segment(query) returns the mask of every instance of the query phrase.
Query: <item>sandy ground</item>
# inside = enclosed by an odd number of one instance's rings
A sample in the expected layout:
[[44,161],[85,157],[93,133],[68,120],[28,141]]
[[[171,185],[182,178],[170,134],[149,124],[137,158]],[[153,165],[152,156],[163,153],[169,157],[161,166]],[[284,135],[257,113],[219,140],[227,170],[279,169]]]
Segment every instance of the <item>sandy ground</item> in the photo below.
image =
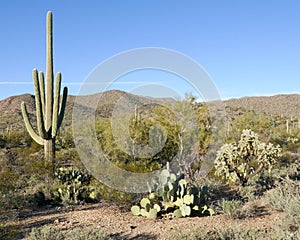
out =
[[77,227],[91,227],[96,230],[97,229],[102,230],[109,234],[116,239],[156,239],[161,240],[166,239],[169,234],[173,231],[187,232],[194,228],[200,227],[207,231],[213,231],[218,228],[222,227],[251,228],[267,229],[274,225],[279,219],[281,213],[268,210],[262,210],[253,217],[238,219],[233,219],[229,218],[223,214],[206,217],[194,217],[175,219],[159,219],[155,220],[149,219],[139,216],[133,216],[129,211],[121,211],[116,205],[105,202],[87,205],[77,207],[73,210],[67,210],[63,208],[51,208],[34,211],[10,212],[11,216],[6,216],[8,225],[13,225],[22,230],[23,234],[22,239],[26,239],[24,233],[29,231],[34,227],[40,227],[52,225],[64,231],[68,231]]

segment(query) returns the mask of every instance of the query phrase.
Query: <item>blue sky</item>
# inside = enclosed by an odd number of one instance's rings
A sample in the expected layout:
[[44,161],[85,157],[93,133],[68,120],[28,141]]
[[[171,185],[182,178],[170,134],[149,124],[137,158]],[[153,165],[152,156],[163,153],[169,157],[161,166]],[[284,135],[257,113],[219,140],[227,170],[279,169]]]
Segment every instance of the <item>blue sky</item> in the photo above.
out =
[[[63,73],[63,85],[69,87],[71,95],[78,94],[81,85],[97,65],[116,54],[133,49],[147,47],[159,47],[175,50],[191,58],[201,65],[210,76],[223,99],[234,97],[265,95],[272,95],[280,93],[300,93],[300,1],[294,0],[283,1],[269,0],[260,1],[256,0],[212,0],[200,1],[154,0],[150,1],[132,0],[107,1],[97,0],[53,0],[49,1],[17,0],[0,2],[0,25],[1,29],[0,48],[0,99],[13,95],[33,92],[31,72],[34,67],[45,72],[45,18],[48,10],[53,11],[54,23],[54,60],[55,70]],[[150,83],[159,83],[180,93],[193,91],[186,81],[169,73],[145,70],[137,73],[130,73],[119,79],[111,88],[129,91],[137,87]]]

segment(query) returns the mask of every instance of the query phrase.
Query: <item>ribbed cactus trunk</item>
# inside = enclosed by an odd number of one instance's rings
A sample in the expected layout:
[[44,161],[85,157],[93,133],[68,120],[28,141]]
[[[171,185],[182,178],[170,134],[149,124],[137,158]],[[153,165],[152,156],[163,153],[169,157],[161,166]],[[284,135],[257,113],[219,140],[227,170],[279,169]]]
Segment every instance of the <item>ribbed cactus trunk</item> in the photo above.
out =
[[67,89],[65,86],[63,93],[61,105],[60,107],[61,73],[57,72],[56,76],[55,87],[53,85],[53,49],[52,18],[52,12],[47,12],[47,21],[46,26],[47,32],[46,41],[47,45],[46,58],[46,87],[45,85],[43,72],[38,73],[38,72],[35,68],[32,73],[34,85],[36,108],[37,128],[38,134],[33,128],[30,122],[25,103],[23,101],[21,107],[25,125],[31,137],[38,143],[44,146],[44,150],[45,160],[52,163],[54,167],[55,151],[55,139],[62,122],[67,98]]
[[54,165],[55,153],[55,137],[54,139],[46,140],[44,140],[44,150],[45,160],[52,162]]
[[46,68],[46,92],[47,94],[46,99],[46,103],[45,124],[45,128],[47,132],[50,130],[52,122],[53,106],[53,46],[52,19],[52,14],[47,14],[47,22],[46,26],[47,30],[47,34],[46,38],[47,38],[46,62],[47,63]]
[[[47,95],[46,97],[45,128],[47,132],[51,131],[52,122],[53,108],[53,45],[52,18],[52,14],[48,12],[47,17],[46,26],[47,30],[46,43],[47,48],[46,51],[46,91]],[[45,160],[52,162],[54,165],[55,153],[55,136],[48,136],[49,139],[43,140],[45,141],[44,146],[44,150]]]

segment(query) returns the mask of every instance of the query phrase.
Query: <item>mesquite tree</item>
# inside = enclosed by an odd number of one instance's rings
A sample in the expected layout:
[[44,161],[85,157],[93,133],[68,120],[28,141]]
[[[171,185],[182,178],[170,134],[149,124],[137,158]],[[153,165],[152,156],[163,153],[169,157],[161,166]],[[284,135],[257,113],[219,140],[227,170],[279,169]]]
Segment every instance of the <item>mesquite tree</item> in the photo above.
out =
[[223,145],[218,152],[217,157],[215,161],[215,175],[219,176],[223,178],[228,182],[234,183],[238,182],[242,184],[243,186],[246,185],[249,179],[263,171],[265,168],[271,171],[272,167],[276,162],[281,152],[281,148],[270,143],[267,144],[260,141],[256,133],[249,129],[247,129],[242,131],[241,138],[238,143],[232,143]]
[[55,90],[53,87],[53,45],[52,41],[53,37],[52,30],[52,12],[48,12],[46,22],[47,35],[46,70],[46,90],[45,85],[44,76],[43,72],[39,72],[34,68],[32,74],[33,79],[35,96],[37,126],[38,134],[34,129],[29,119],[28,113],[24,101],[21,105],[22,113],[26,128],[32,138],[39,144],[44,146],[45,158],[46,161],[54,162],[55,152],[55,139],[62,122],[67,98],[67,88],[65,87],[63,91],[62,101],[60,105],[61,74],[59,71],[56,75]]

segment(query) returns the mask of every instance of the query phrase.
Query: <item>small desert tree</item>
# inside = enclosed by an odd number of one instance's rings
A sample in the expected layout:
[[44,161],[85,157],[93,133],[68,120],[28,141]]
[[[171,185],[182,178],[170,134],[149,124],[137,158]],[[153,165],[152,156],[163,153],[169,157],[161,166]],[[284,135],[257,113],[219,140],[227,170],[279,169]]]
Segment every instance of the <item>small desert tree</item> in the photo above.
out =
[[219,176],[223,178],[229,183],[236,183],[238,182],[245,186],[250,178],[258,174],[267,168],[271,172],[272,167],[276,162],[281,152],[281,148],[270,143],[267,144],[260,141],[256,133],[249,129],[247,129],[242,131],[241,137],[238,143],[232,143],[223,145],[218,152],[215,162],[215,175]]

